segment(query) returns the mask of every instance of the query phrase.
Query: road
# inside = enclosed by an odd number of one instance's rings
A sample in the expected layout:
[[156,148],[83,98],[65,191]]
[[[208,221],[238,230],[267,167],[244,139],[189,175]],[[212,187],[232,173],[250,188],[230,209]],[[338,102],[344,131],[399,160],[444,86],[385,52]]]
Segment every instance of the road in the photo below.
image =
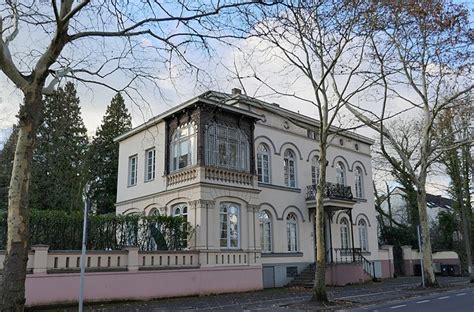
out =
[[445,292],[403,300],[396,301],[386,304],[375,305],[361,308],[353,311],[389,312],[436,312],[474,312],[474,290],[470,288],[463,289]]

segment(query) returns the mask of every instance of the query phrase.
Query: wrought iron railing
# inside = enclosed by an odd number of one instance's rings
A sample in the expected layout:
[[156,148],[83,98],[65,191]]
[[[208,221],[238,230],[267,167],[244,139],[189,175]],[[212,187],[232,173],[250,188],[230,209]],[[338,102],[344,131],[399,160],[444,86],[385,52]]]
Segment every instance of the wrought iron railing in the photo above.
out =
[[328,249],[328,253],[327,260],[328,263],[352,263],[356,262],[358,263],[362,262],[361,256],[361,249],[359,248],[330,248],[332,249]]
[[[326,182],[326,185],[324,193],[324,197],[333,199],[337,199],[352,200],[353,196],[351,189],[351,187],[335,183]],[[317,191],[317,185],[312,185],[306,186],[306,200],[315,200],[316,195]]]

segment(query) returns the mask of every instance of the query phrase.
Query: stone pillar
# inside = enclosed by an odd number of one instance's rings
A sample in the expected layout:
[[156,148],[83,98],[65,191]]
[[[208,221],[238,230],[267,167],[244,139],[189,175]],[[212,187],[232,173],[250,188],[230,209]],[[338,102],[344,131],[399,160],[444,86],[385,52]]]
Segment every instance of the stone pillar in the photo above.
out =
[[47,266],[48,254],[49,246],[47,245],[35,245],[31,247],[34,252],[33,274],[46,274],[47,272]]
[[190,241],[190,249],[210,249],[210,243],[211,235],[213,235],[211,224],[213,223],[212,217],[215,212],[214,207],[216,202],[208,200],[196,200],[188,203],[190,210],[188,217],[190,218],[192,229],[192,237]]
[[401,246],[402,250],[403,260],[403,271],[404,275],[409,276],[413,276],[414,272],[413,263],[413,255],[412,246],[406,245],[405,246]]
[[128,256],[127,263],[128,271],[138,271],[139,265],[139,261],[138,252],[139,248],[138,247],[128,246],[123,249],[128,251]]
[[247,204],[247,210],[248,216],[247,214],[248,229],[247,233],[248,237],[248,249],[250,250],[261,249],[260,242],[259,237],[260,239],[259,230],[259,221],[258,217],[259,207],[258,205]]

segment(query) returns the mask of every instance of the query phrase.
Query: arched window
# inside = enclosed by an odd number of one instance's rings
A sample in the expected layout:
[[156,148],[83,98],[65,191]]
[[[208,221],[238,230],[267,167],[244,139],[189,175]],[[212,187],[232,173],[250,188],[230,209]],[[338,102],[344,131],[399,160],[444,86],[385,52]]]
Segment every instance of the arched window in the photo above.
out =
[[287,149],[284,154],[284,175],[285,185],[289,187],[296,187],[296,160],[295,155],[293,151],[289,149]]
[[160,213],[158,209],[156,208],[154,208],[150,210],[149,215],[150,216],[160,216]]
[[346,183],[346,174],[344,165],[342,162],[338,162],[336,165],[336,183],[341,185],[345,185]]
[[355,194],[356,198],[362,198],[364,197],[363,182],[363,177],[362,170],[360,167],[356,167],[355,172]]
[[193,123],[189,123],[179,127],[174,133],[170,144],[170,171],[175,171],[192,165],[196,163],[196,134],[195,127]]
[[240,205],[233,203],[228,202],[224,202],[220,204],[220,247],[225,248],[239,248],[240,244],[240,226],[239,222],[240,216]]
[[260,227],[261,246],[262,252],[271,252],[272,250],[272,227],[270,214],[266,211],[261,211],[259,215]]
[[175,204],[172,208],[172,213],[174,217],[178,216],[183,218],[183,227],[182,229],[184,233],[183,234],[180,247],[185,248],[187,247],[187,233],[188,227],[187,229],[188,223],[188,213],[187,204],[183,203]]
[[317,185],[319,180],[319,160],[318,156],[314,156],[311,161],[311,171],[312,181],[312,185]]
[[264,183],[270,183],[270,154],[268,146],[262,143],[258,145],[257,152],[257,165],[258,181]]
[[340,222],[340,233],[341,247],[342,249],[346,249],[349,248],[349,223],[346,218],[342,218]]
[[249,141],[246,134],[242,130],[235,128],[212,123],[207,125],[206,134],[206,165],[213,166],[242,171],[249,171],[249,160],[250,156],[249,151]]
[[173,206],[173,216],[179,216],[181,217],[187,222],[188,211],[187,206],[185,203],[181,203]]
[[360,247],[362,251],[367,251],[368,249],[367,223],[366,222],[364,219],[360,219],[358,222],[359,242]]
[[297,217],[295,213],[289,213],[286,219],[287,221],[287,235],[288,251],[291,252],[297,252],[298,250],[298,230]]

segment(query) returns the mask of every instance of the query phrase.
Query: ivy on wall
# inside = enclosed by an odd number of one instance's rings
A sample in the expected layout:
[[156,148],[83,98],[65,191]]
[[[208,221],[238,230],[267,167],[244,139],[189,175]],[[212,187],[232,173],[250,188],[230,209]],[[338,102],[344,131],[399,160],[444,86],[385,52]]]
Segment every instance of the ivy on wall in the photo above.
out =
[[[92,215],[88,217],[87,238],[87,250],[118,250],[128,246],[137,246],[142,250],[179,250],[185,248],[190,234],[190,227],[182,217],[125,215],[105,214],[107,215]],[[51,250],[81,250],[82,238],[83,214],[78,212],[68,213],[62,211],[32,210],[30,222],[30,245],[42,244],[49,245]],[[5,249],[7,230],[7,212],[0,212],[0,250]]]

